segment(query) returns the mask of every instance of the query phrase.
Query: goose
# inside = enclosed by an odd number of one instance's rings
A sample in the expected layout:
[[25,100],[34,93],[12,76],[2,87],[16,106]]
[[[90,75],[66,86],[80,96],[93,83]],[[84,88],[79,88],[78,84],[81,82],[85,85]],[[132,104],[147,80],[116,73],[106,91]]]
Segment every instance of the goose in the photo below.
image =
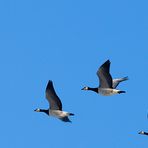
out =
[[33,111],[39,112],[43,112],[50,116],[56,117],[57,118],[61,120],[62,121],[67,122],[71,122],[69,118],[68,117],[68,116],[72,116],[75,114],[64,111],[62,111],[62,103],[58,96],[57,95],[55,91],[53,86],[53,82],[50,80],[49,79],[46,89],[46,98],[50,105],[50,108],[48,109],[40,109],[38,108]]
[[143,131],[141,131],[137,134],[146,135],[148,135],[148,133]]
[[93,88],[86,86],[83,88],[81,89],[84,90],[90,90],[100,94],[104,96],[109,96],[114,94],[118,94],[125,93],[125,91],[119,90],[115,88],[119,85],[119,83],[123,81],[128,80],[128,77],[119,78],[115,79],[112,79],[112,77],[109,71],[110,71],[110,62],[111,64],[110,60],[108,60],[103,64],[101,65],[97,72],[97,77],[98,75],[100,83],[99,87]]

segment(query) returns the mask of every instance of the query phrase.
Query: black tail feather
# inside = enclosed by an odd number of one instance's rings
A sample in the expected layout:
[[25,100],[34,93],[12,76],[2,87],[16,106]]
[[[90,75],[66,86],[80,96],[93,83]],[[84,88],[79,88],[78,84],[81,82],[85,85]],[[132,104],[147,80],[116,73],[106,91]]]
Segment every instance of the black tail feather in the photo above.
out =
[[121,94],[122,93],[126,93],[126,91],[120,91],[117,93]]
[[122,81],[129,80],[128,76],[124,77],[123,76]]
[[74,116],[74,114],[73,113],[69,113],[70,116]]

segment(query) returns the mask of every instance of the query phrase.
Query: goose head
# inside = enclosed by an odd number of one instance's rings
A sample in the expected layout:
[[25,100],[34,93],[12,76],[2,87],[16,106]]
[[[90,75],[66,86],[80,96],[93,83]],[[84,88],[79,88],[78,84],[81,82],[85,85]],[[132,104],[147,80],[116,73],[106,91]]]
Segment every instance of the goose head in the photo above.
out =
[[137,134],[143,134],[144,136],[145,132],[143,131],[141,131]]
[[86,86],[81,89],[82,90],[89,90],[89,88],[90,87]]

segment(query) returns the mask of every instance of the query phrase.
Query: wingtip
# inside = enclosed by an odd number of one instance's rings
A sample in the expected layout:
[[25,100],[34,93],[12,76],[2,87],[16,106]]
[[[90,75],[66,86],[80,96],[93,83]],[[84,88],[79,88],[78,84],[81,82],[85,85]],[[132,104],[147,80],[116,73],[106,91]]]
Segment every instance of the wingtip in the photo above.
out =
[[48,80],[48,83],[53,83],[53,81],[52,80]]
[[111,63],[109,59],[104,63]]
[[46,88],[47,91],[47,87],[48,88],[53,85],[53,81],[52,80],[48,80],[48,81]]
[[127,76],[123,78],[125,79],[123,80],[129,80],[129,77]]
[[104,66],[110,65],[110,63],[111,63],[109,59],[108,60],[104,62],[101,66],[101,67]]
[[69,119],[68,123],[72,123],[71,119],[70,121]]

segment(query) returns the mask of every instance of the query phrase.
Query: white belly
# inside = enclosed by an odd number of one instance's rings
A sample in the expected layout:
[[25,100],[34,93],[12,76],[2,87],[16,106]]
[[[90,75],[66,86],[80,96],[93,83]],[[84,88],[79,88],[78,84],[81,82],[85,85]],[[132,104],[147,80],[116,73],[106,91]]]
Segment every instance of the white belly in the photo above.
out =
[[99,90],[98,90],[100,94],[104,96],[108,96],[112,95],[117,94],[120,90],[108,88],[99,88]]
[[59,118],[61,118],[69,115],[69,113],[64,111],[56,110],[49,110],[49,115]]

